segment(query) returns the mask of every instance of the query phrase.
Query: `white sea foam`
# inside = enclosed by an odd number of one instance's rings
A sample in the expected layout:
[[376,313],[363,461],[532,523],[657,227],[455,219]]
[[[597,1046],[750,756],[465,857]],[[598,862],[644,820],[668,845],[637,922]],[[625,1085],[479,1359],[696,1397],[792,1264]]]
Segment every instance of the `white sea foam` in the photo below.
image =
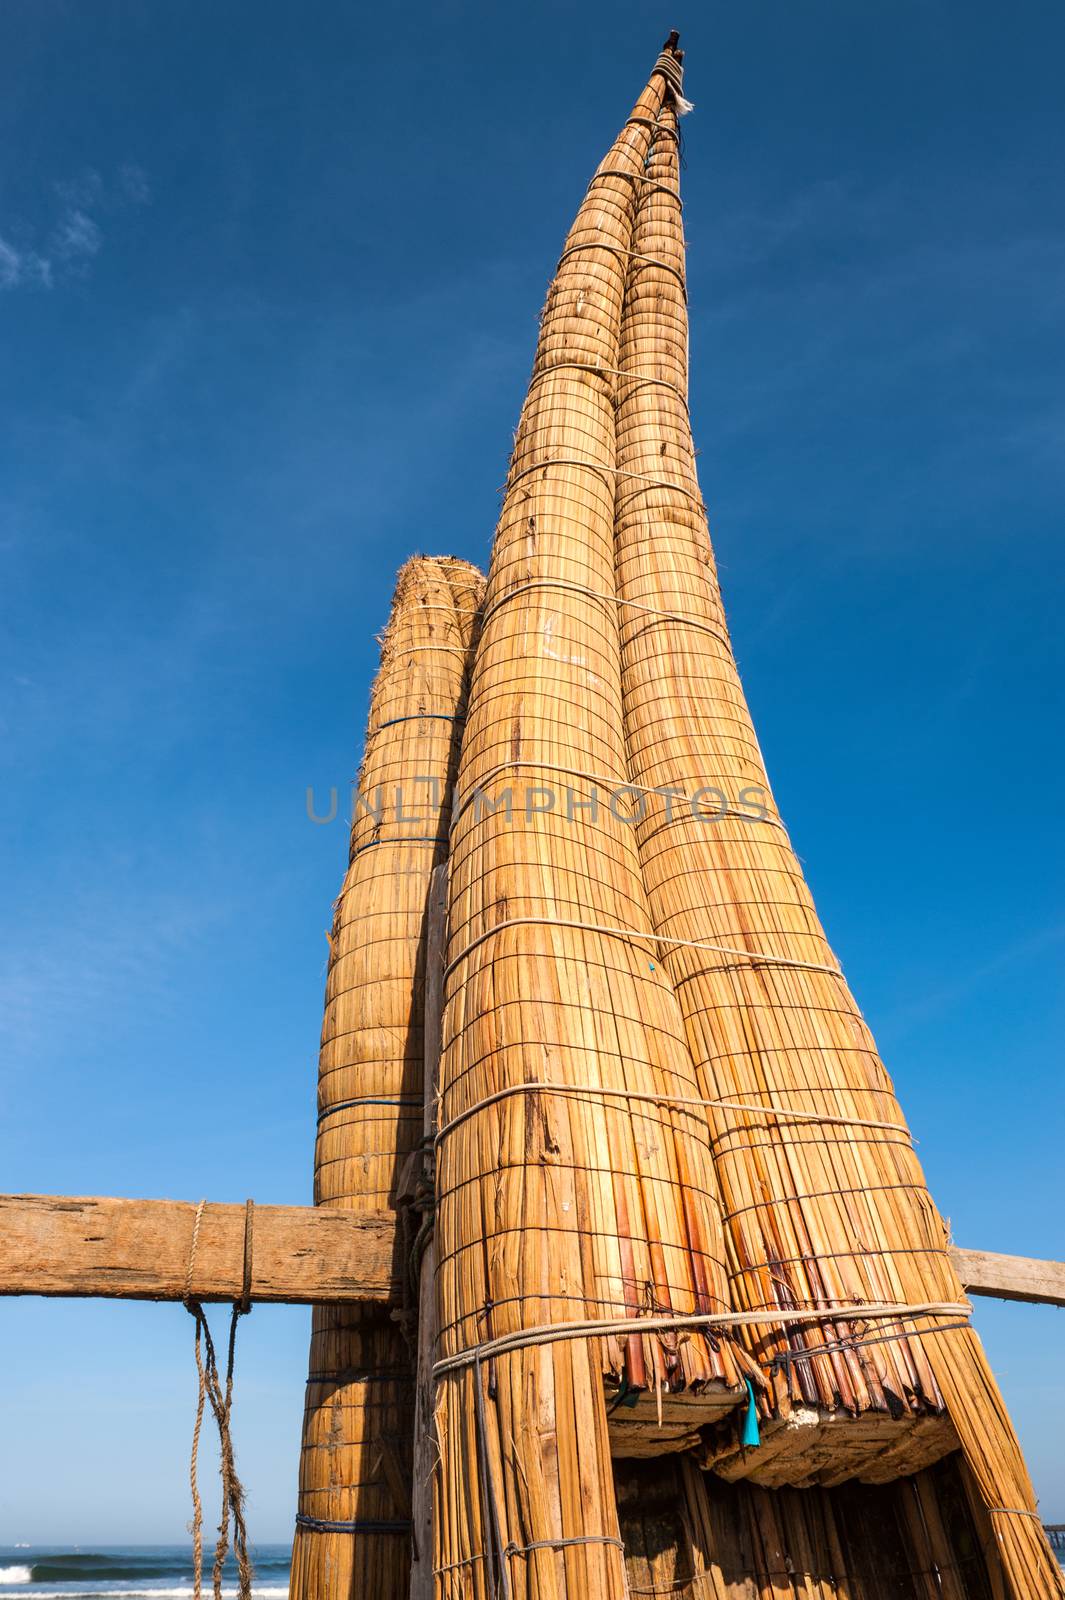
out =
[[0,1567],[0,1584],[25,1583],[31,1581],[31,1570],[29,1566],[21,1565]]
[[[179,1585],[164,1587],[135,1587],[99,1589],[77,1586],[85,1580],[72,1579],[66,1590],[32,1588],[29,1597],[19,1591],[10,1591],[13,1600],[51,1600],[72,1600],[81,1595],[90,1595],[93,1600],[187,1600],[195,1594],[192,1585]],[[283,1600],[289,1593],[288,1586],[267,1585],[253,1587],[253,1600]],[[29,1568],[0,1568],[0,1585],[30,1581]],[[234,1600],[238,1593],[237,1587],[224,1587],[222,1593],[225,1600]],[[0,1587],[0,1600],[5,1600],[7,1591]]]

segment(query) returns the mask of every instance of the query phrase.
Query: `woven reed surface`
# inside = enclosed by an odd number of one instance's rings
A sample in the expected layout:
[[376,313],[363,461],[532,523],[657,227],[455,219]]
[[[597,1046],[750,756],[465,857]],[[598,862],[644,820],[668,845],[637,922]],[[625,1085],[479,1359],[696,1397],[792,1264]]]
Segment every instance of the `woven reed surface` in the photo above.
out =
[[[701,799],[722,818],[695,817],[691,805],[654,800],[635,832],[654,925],[659,934],[753,953],[750,958],[679,948],[665,955],[685,1017],[688,1040],[706,1096],[849,1119],[904,1123],[875,1043],[842,976],[775,961],[836,965],[772,796],[732,653],[698,483],[687,407],[687,326],[676,120],[667,106],[649,160],[635,225],[619,367],[665,383],[620,382],[617,411],[618,466],[628,472],[669,480],[676,488],[651,487],[619,475],[616,516],[618,598],[685,617],[680,623],[621,606],[624,717],[632,781]],[[864,1300],[895,1302],[958,1301],[963,1295],[946,1253],[947,1235],[907,1135],[887,1130],[802,1123],[722,1108],[710,1113],[735,1308],[819,1307]],[[1017,1441],[976,1336],[970,1329],[923,1334],[912,1320],[884,1330],[905,1336],[802,1360],[774,1375],[773,1408],[785,1418],[794,1402],[883,1417],[892,1430],[870,1427],[867,1457],[837,1418],[823,1428],[787,1429],[778,1445],[792,1456],[795,1483],[822,1476],[911,1471],[945,1453],[956,1429],[986,1504],[1032,1514],[1036,1505]],[[1061,1577],[1034,1515],[996,1515],[996,1536],[1018,1595],[1061,1593]],[[870,1336],[868,1327],[834,1321],[796,1333],[760,1329],[747,1336],[747,1347],[765,1367],[781,1354]],[[774,1451],[733,1453],[732,1471],[757,1475]],[[766,821],[742,819],[754,798],[765,802]],[[933,1424],[945,1406],[954,1428]]]
[[[609,468],[614,462],[613,379],[557,363],[615,364],[635,187],[625,176],[642,170],[649,129],[630,120],[604,161],[574,224],[549,295],[492,556],[482,634],[473,676],[452,843],[441,1097],[441,1127],[508,1086],[555,1081],[691,1095],[695,1082],[674,997],[659,965],[629,941],[563,926],[567,922],[645,929],[648,917],[631,830],[611,817],[566,812],[557,766],[602,772],[625,783],[615,609],[556,586],[558,582],[613,588],[613,487],[609,472],[554,462],[579,458]],[[441,1140],[437,1175],[439,1350],[447,1356],[491,1337],[563,1320],[723,1307],[723,1254],[704,1119],[597,1094],[568,1096],[537,1089],[477,1110]],[[509,1353],[483,1373],[485,1473],[477,1467],[475,1374],[446,1377],[438,1388],[437,1425],[443,1460],[436,1511],[437,1564],[442,1595],[487,1593],[485,1510],[499,1520],[499,1543],[617,1538],[601,1379],[685,1390],[704,1419],[735,1403],[738,1382],[728,1353],[702,1337],[572,1341]],[[620,1552],[608,1543],[584,1543],[508,1559],[512,1594],[606,1596],[621,1593]],[[633,115],[653,119],[662,103],[663,80],[654,74]],[[514,796],[511,816],[477,802],[475,790],[496,803],[508,787]],[[552,810],[538,789],[560,794]]]
[[[621,621],[625,722],[633,781],[692,795],[708,788],[722,793],[733,814],[719,819],[693,816],[691,805],[653,800],[636,831],[655,928],[664,935],[825,966],[835,965],[798,863],[777,815],[730,649],[698,487],[687,411],[683,232],[677,192],[679,179],[675,118],[666,111],[663,137],[654,144],[636,224],[635,249],[666,264],[632,263],[623,327],[621,368],[675,385],[622,384],[618,407],[619,466],[678,484],[676,491],[619,479],[616,526],[620,598],[695,618],[701,628],[623,608]],[[946,1240],[905,1134],[785,1121],[722,1109],[711,1114],[717,1168],[731,1245],[732,1296],[737,1309],[790,1306],[815,1308],[856,1301],[958,1300],[961,1293],[946,1256]],[[843,981],[828,974],[687,949],[663,952],[684,1011],[689,1042],[708,1095],[801,1111],[901,1123],[903,1118],[865,1025]],[[809,1404],[887,1411],[889,1390],[913,1417],[942,1403],[919,1340],[908,1338],[795,1365],[792,1393]],[[792,1338],[793,1345],[835,1344],[854,1330],[828,1322]],[[756,1330],[750,1348],[766,1363],[787,1343],[778,1330]],[[750,821],[751,790],[767,800],[771,821]],[[784,1376],[778,1382],[778,1406],[788,1405]]]
[[[319,1126],[315,1165],[315,1202],[368,1212],[392,1205],[407,1156],[421,1138],[423,1117],[422,998],[426,898],[433,865],[443,859],[471,654],[483,590],[483,576],[462,560],[416,557],[399,574],[371,703],[351,838],[351,860],[334,912],[319,1071]],[[314,1311],[299,1485],[300,1513],[321,1520],[384,1524],[360,1533],[296,1529],[291,1582],[292,1600],[322,1600],[322,1596],[366,1595],[378,1600],[405,1600],[410,1582],[410,1515],[413,1373],[408,1344],[387,1309],[321,1306]]]
[[988,1531],[973,1513],[958,1455],[885,1488],[851,1483],[844,1488],[770,1491],[747,1484],[730,1486],[699,1472],[687,1462],[658,1464],[654,1470],[628,1463],[618,1472],[617,1489],[631,1597],[668,1596],[673,1600],[994,1600],[995,1593],[982,1546]]
[[971,1328],[945,1333],[930,1343],[929,1358],[960,1440],[969,1469],[983,1505],[988,1511],[994,1544],[1014,1600],[1061,1600],[1065,1595],[1065,1576],[1047,1541],[1024,1456],[997,1383],[976,1331]]

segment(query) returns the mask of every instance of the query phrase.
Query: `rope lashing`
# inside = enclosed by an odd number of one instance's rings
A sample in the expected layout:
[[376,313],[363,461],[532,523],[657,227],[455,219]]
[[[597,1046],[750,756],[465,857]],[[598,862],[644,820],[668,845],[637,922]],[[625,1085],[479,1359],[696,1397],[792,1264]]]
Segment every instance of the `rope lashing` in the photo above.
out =
[[651,384],[671,391],[687,411],[689,403],[680,388],[669,380],[596,363],[573,361],[557,361],[544,366],[535,371],[529,382],[529,389],[522,410],[522,416],[528,403],[528,395],[539,382],[553,372],[560,370],[575,370],[587,372],[595,376],[613,376],[623,378],[637,384]]
[[[871,1255],[881,1258],[896,1256],[936,1256],[945,1261],[951,1261],[951,1252],[948,1246],[917,1247],[913,1246],[883,1247],[877,1246],[875,1250],[860,1248],[838,1251],[812,1252],[788,1257],[774,1258],[772,1270],[793,1265],[810,1264],[842,1259],[864,1259]],[[765,1264],[730,1269],[735,1276],[757,1276],[766,1270]]]
[[192,1297],[192,1284],[195,1260],[202,1220],[206,1205],[206,1199],[201,1199],[196,1208],[188,1258],[183,1299],[183,1303],[188,1305]]
[[239,1309],[241,1315],[248,1315],[251,1310],[251,1290],[253,1255],[254,1200],[247,1198],[245,1205],[245,1219],[242,1268],[242,1291]]
[[[798,1364],[809,1364],[829,1355],[872,1346],[912,1340],[916,1336],[912,1330],[903,1330],[896,1333],[879,1333],[873,1337],[818,1344],[803,1350],[786,1349],[772,1358],[769,1367],[769,1373],[783,1372],[790,1387],[792,1370]],[[967,1328],[971,1325],[967,1317],[961,1320],[937,1324],[920,1331],[921,1338]]]
[[867,1321],[961,1317],[967,1326],[973,1310],[969,1302],[859,1303],[808,1310],[781,1309],[769,1311],[647,1316],[551,1323],[502,1335],[437,1360],[432,1370],[434,1380],[488,1360],[523,1349],[572,1340],[599,1337],[669,1333],[698,1328],[721,1330],[744,1326],[784,1326],[836,1321],[860,1322]]
[[887,1121],[780,1108],[739,1100],[674,1095],[599,1084],[554,1083],[547,1081],[527,1081],[502,1088],[459,1112],[440,1128],[435,1136],[437,1146],[459,1126],[485,1109],[516,1095],[545,1093],[563,1096],[601,1095],[606,1098],[618,1098],[633,1103],[643,1103],[694,1110],[714,1109],[743,1111],[759,1118],[769,1118],[777,1121],[873,1130],[900,1135],[911,1143],[910,1131],[905,1124]]
[[[719,821],[728,818],[749,823],[762,823],[786,830],[781,820],[767,813],[759,816],[751,812],[730,810],[724,792],[714,786],[704,786],[688,796],[682,790],[667,786],[647,786],[609,775],[591,773],[579,768],[536,760],[512,759],[498,765],[479,778],[471,790],[454,804],[452,832],[471,803],[486,802],[485,786],[511,771],[522,769],[557,773],[579,779],[606,790],[614,799],[631,794],[656,796],[668,801],[688,801],[692,818]],[[711,791],[720,794],[725,803],[725,810],[705,806],[698,799],[699,793]],[[681,820],[668,815],[666,821]],[[748,791],[758,786],[749,784]]]
[[[502,1548],[502,1556],[508,1559],[523,1558],[533,1551],[541,1549],[557,1550],[588,1545],[603,1545],[616,1548],[623,1552],[626,1548],[623,1541],[611,1535],[585,1535],[550,1539],[535,1540],[521,1546],[513,1540]],[[486,1560],[484,1554],[475,1554],[433,1569],[436,1576]]]
[[684,70],[673,52],[664,50],[652,67],[652,72],[660,72],[669,86],[679,94],[684,87]]
[[628,118],[624,126],[634,125],[645,126],[655,131],[658,136],[666,135],[672,137],[679,142],[680,135],[676,130],[660,124],[656,119],[640,115],[633,115]]
[[518,917],[500,922],[475,937],[444,967],[445,984],[460,963],[483,943],[501,933],[517,926],[546,926],[554,928],[571,928],[580,931],[618,938],[636,944],[642,941],[666,946],[670,949],[690,949],[710,952],[745,961],[751,964],[819,972],[842,980],[844,974],[837,966],[740,948],[706,941],[695,941],[669,937],[649,931],[582,922],[577,920],[542,917]]
[[[484,608],[483,627],[493,618],[504,604],[521,594],[535,589],[553,589],[581,594],[674,623],[688,625],[713,637],[731,652],[731,644],[725,632],[703,619],[625,599],[606,591],[598,590],[573,580],[561,578],[539,577],[521,583],[495,598]],[[626,787],[637,787],[629,783]]]
[[617,178],[635,183],[639,182],[648,186],[651,191],[664,193],[677,200],[679,204],[684,205],[680,195],[675,188],[652,179],[643,174],[615,168],[602,168],[592,177],[591,184],[595,184],[605,178]]
[[303,1530],[317,1532],[333,1532],[367,1534],[400,1534],[409,1533],[412,1525],[409,1520],[371,1520],[365,1519],[343,1520],[334,1520],[318,1518],[300,1512],[295,1519],[296,1526]]
[[[707,509],[699,493],[674,480],[663,479],[610,466],[605,463],[574,457],[553,457],[539,461],[521,469],[507,478],[506,493],[510,493],[516,484],[529,474],[560,466],[583,468],[597,472],[607,477],[637,481],[649,487],[669,490],[684,496],[703,511]],[[644,492],[637,489],[634,493]]]
[[[466,720],[460,715],[453,715],[445,713],[419,712],[389,719],[378,724],[376,728],[371,730],[371,734],[396,725],[415,720],[419,721],[428,720],[443,720],[449,723]],[[470,614],[479,614],[475,612]]]
[[196,1318],[195,1357],[198,1376],[198,1398],[193,1433],[190,1464],[190,1482],[193,1513],[191,1528],[193,1540],[194,1600],[201,1600],[202,1586],[202,1503],[198,1488],[197,1466],[199,1439],[205,1404],[205,1379],[200,1346],[202,1309],[191,1297],[192,1280],[201,1224],[206,1202],[202,1198],[196,1209],[187,1263],[183,1303],[188,1311]]
[[382,1366],[371,1369],[359,1369],[345,1368],[324,1372],[310,1372],[305,1383],[311,1385],[330,1384],[336,1386],[342,1386],[352,1384],[374,1384],[386,1380],[393,1383],[413,1385],[415,1378],[409,1367],[399,1368],[390,1368]]
[[423,1107],[423,1095],[394,1097],[358,1097],[340,1101],[322,1108],[317,1115],[317,1121],[319,1125],[327,1118],[344,1110],[367,1106],[395,1108],[408,1114],[421,1116]]
[[394,656],[422,655],[427,652],[457,654],[465,656],[468,652],[468,647],[461,644],[420,644],[414,646],[401,648],[393,652]]
[[683,68],[680,59],[669,50],[663,50],[655,62],[652,72],[657,72],[664,76],[671,89],[680,96],[683,89]]
[[683,97],[683,52],[676,49],[678,36],[674,31],[667,41],[652,70],[665,78],[677,115],[682,116],[693,110],[693,104]]
[[683,272],[670,262],[603,241],[576,243],[566,248],[558,260],[556,267],[556,276],[563,263],[576,254],[592,250],[605,251],[619,257],[657,267],[676,278],[686,299],[686,286]]
[[405,836],[401,835],[395,838],[376,838],[354,849],[350,854],[350,860],[353,861],[367,850],[382,844],[398,845],[415,844],[447,844],[447,837],[441,838],[437,836]]
[[203,1517],[202,1502],[198,1487],[198,1451],[205,1406],[209,1402],[218,1429],[222,1488],[222,1505],[212,1572],[213,1600],[222,1600],[223,1569],[230,1545],[230,1518],[233,1526],[232,1544],[237,1563],[239,1600],[251,1600],[253,1570],[248,1553],[243,1487],[236,1471],[231,1428],[237,1321],[251,1310],[254,1202],[250,1198],[245,1203],[240,1296],[233,1303],[228,1340],[225,1379],[220,1378],[216,1349],[202,1303],[192,1295],[195,1260],[206,1203],[204,1199],[197,1204],[187,1264],[183,1304],[195,1322],[194,1352],[199,1386],[190,1460],[190,1482],[193,1511],[193,1600],[202,1600]]

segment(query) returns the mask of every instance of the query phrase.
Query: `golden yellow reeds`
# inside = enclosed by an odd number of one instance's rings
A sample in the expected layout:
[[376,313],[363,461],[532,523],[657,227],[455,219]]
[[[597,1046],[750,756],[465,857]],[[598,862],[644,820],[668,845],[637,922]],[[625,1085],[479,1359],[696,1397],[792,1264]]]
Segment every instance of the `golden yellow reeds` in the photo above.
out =
[[[776,812],[729,646],[696,476],[686,405],[686,317],[676,118],[667,106],[656,133],[637,219],[623,327],[618,407],[617,563],[629,766],[633,781],[656,790],[636,831],[656,932],[680,943],[664,948],[706,1094],[731,1103],[709,1111],[730,1246],[732,1297],[737,1309],[833,1307],[861,1302],[957,1301],[961,1298],[899,1108],[818,923],[801,871]],[[774,1412],[785,1418],[838,1411],[882,1418],[906,1435],[910,1468],[947,1451],[955,1441],[912,1321],[899,1323],[888,1340],[854,1349],[861,1322],[828,1320],[788,1336],[782,1329],[751,1329],[747,1345],[772,1375]],[[844,1478],[886,1449],[883,1431],[866,1423],[860,1430],[836,1429],[835,1449],[822,1451],[818,1428],[798,1428],[736,1459],[738,1467],[769,1483]],[[793,1114],[839,1118],[835,1123],[789,1120]],[[931,1428],[902,1429],[909,1420],[936,1419]]]
[[743,1340],[766,1374],[769,1425],[761,1449],[743,1449],[730,1426],[706,1441],[703,1459],[725,1475],[768,1484],[836,1483],[852,1476],[885,1482],[938,1459],[962,1441],[1016,1596],[1059,1594],[1062,1579],[1042,1537],[1023,1460],[975,1334],[955,1311],[868,1324],[857,1311],[841,1320],[832,1309],[876,1302],[902,1306],[965,1304],[948,1255],[946,1229],[931,1200],[888,1075],[821,928],[801,868],[776,809],[731,650],[697,478],[687,405],[687,329],[676,116],[667,102],[649,153],[636,220],[619,358],[616,546],[625,720],[630,776],[648,800],[635,832],[654,926],[674,982],[708,1109],[726,1229],[732,1299],[738,1311],[824,1309],[823,1323],[748,1329]]
[[[614,372],[637,178],[666,86],[658,69],[588,189],[547,300],[493,552],[462,753],[452,842],[437,1179],[439,1356],[451,1364],[438,1383],[436,1417],[441,1461],[434,1512],[439,1595],[510,1595],[612,1597],[622,1593],[622,1564],[608,1454],[604,1378],[616,1400],[638,1399],[637,1416],[619,1404],[611,1425],[644,1441],[664,1407],[663,1448],[735,1404],[740,1381],[727,1343],[698,1332],[533,1343],[534,1331],[552,1323],[724,1310],[722,1253],[705,1119],[700,1112],[618,1094],[692,1096],[697,1090],[673,989],[637,935],[649,925],[632,828],[607,805],[579,808],[590,771],[623,788],[626,780],[613,571]],[[469,1353],[505,1333],[519,1336],[519,1348],[473,1366]]]
[[[413,562],[402,574],[375,691],[350,870],[337,908],[323,1038],[316,1199],[373,1209],[388,1204],[423,1123],[422,983],[430,870],[447,855],[448,781],[459,765],[450,829],[445,942],[436,1150],[433,1563],[436,1600],[1052,1600],[1065,1593],[1039,1524],[1024,1462],[978,1340],[889,1077],[828,944],[772,796],[733,658],[694,463],[687,404],[687,321],[678,155],[679,56],[671,43],[594,179],[569,235],[547,301],[482,602],[478,575],[461,563]],[[398,1600],[410,1580],[412,1362],[395,1324],[374,1313],[315,1313],[293,1600]],[[755,1382],[763,1442],[743,1444],[744,1379]],[[458,728],[471,645],[479,628],[460,757]]]
[[[334,912],[319,1072],[319,1121],[315,1168],[315,1202],[370,1212],[392,1205],[406,1158],[422,1135],[422,1001],[426,900],[433,865],[443,859],[473,641],[483,589],[482,575],[462,560],[416,557],[400,572],[371,699],[366,748],[354,803],[350,865]],[[409,1587],[413,1369],[407,1340],[386,1309],[324,1306],[314,1310],[291,1587],[292,1600],[406,1599]]]
[[624,1463],[617,1471],[617,1490],[631,1600],[839,1600],[995,1600],[986,1560],[987,1527],[972,1506],[971,1488],[959,1453],[891,1485],[873,1486],[853,1482],[830,1491],[821,1488],[768,1490],[746,1483],[731,1485],[698,1471],[689,1458],[653,1464]]

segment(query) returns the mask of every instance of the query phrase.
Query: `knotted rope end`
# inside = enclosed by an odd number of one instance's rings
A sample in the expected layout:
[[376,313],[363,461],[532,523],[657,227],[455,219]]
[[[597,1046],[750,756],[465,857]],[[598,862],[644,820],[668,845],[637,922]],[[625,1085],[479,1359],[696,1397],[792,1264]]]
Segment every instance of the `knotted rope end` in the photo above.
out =
[[683,68],[684,52],[679,49],[679,33],[674,29],[668,37],[656,62],[653,70],[665,77],[670,95],[678,116],[683,116],[694,110],[694,104],[683,96]]

